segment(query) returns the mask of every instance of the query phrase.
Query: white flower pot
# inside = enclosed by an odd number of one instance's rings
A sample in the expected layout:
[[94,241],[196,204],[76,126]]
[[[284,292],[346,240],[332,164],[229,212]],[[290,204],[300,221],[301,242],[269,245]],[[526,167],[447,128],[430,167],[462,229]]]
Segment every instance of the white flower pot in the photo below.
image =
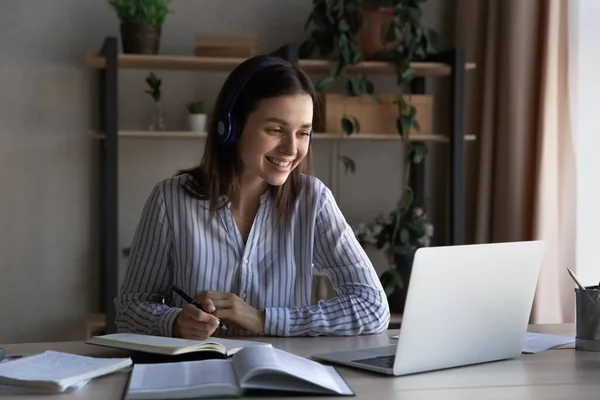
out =
[[191,131],[200,132],[205,132],[206,128],[206,114],[189,114],[188,117],[189,123],[189,127]]

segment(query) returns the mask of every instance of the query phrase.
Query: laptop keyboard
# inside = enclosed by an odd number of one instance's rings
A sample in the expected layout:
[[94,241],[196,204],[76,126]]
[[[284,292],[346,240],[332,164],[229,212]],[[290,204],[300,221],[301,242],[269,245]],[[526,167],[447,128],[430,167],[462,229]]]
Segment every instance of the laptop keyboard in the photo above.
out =
[[383,368],[393,368],[394,363],[395,359],[395,354],[391,355],[381,356],[363,359],[353,360],[353,362],[365,364]]

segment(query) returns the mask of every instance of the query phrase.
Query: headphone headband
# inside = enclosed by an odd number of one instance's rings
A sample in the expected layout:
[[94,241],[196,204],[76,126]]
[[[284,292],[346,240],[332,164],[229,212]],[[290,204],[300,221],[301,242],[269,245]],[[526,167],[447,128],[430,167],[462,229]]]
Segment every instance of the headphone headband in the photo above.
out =
[[227,145],[235,142],[239,137],[241,133],[241,123],[235,119],[232,119],[231,115],[236,101],[245,86],[256,73],[266,68],[277,65],[286,65],[282,62],[274,60],[267,60],[252,66],[248,71],[243,74],[241,81],[232,83],[232,88],[223,105],[222,109],[218,111],[219,115],[216,128],[217,133],[217,137],[222,144]]

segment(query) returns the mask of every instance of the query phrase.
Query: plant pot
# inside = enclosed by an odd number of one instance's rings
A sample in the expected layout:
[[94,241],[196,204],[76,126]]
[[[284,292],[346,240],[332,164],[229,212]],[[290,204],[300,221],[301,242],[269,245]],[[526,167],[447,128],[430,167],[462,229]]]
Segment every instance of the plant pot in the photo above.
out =
[[575,288],[576,298],[576,335],[575,348],[578,350],[600,352],[600,290],[597,290],[597,286],[590,286],[583,290]]
[[375,55],[380,52],[394,48],[394,43],[384,44],[381,38],[381,31],[384,24],[395,16],[396,12],[394,8],[388,8],[384,7],[378,8],[365,8],[360,9],[361,27],[358,33],[357,40],[359,46],[366,60],[373,60]]
[[206,114],[188,114],[189,128],[191,131],[198,132],[205,132],[206,130]]
[[127,22],[121,24],[120,30],[122,42],[123,52],[127,54],[157,54],[159,49],[161,33],[161,26],[147,23]]
[[412,269],[413,257],[405,256],[396,256],[396,267],[402,279],[403,283],[403,288],[397,287],[388,297],[388,301],[391,313],[402,314],[404,309]]

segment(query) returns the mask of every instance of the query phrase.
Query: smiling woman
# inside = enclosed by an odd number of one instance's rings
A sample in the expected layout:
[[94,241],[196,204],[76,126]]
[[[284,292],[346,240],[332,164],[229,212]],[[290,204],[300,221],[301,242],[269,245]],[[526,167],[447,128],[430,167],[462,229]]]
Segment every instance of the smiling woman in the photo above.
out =
[[[115,322],[120,331],[206,340],[210,335],[351,335],[382,332],[387,328],[390,316],[387,301],[373,267],[338,207],[330,190],[311,173],[312,122],[315,105],[315,89],[305,73],[282,60],[260,56],[245,61],[230,74],[217,98],[202,160],[199,165],[160,182],[155,186],[145,206],[132,244],[126,278],[119,297],[115,300],[117,315]],[[337,294],[335,298],[310,305],[313,266],[329,277]],[[205,312],[171,294],[172,284],[193,295]],[[219,329],[219,322],[225,323],[227,330]]]

